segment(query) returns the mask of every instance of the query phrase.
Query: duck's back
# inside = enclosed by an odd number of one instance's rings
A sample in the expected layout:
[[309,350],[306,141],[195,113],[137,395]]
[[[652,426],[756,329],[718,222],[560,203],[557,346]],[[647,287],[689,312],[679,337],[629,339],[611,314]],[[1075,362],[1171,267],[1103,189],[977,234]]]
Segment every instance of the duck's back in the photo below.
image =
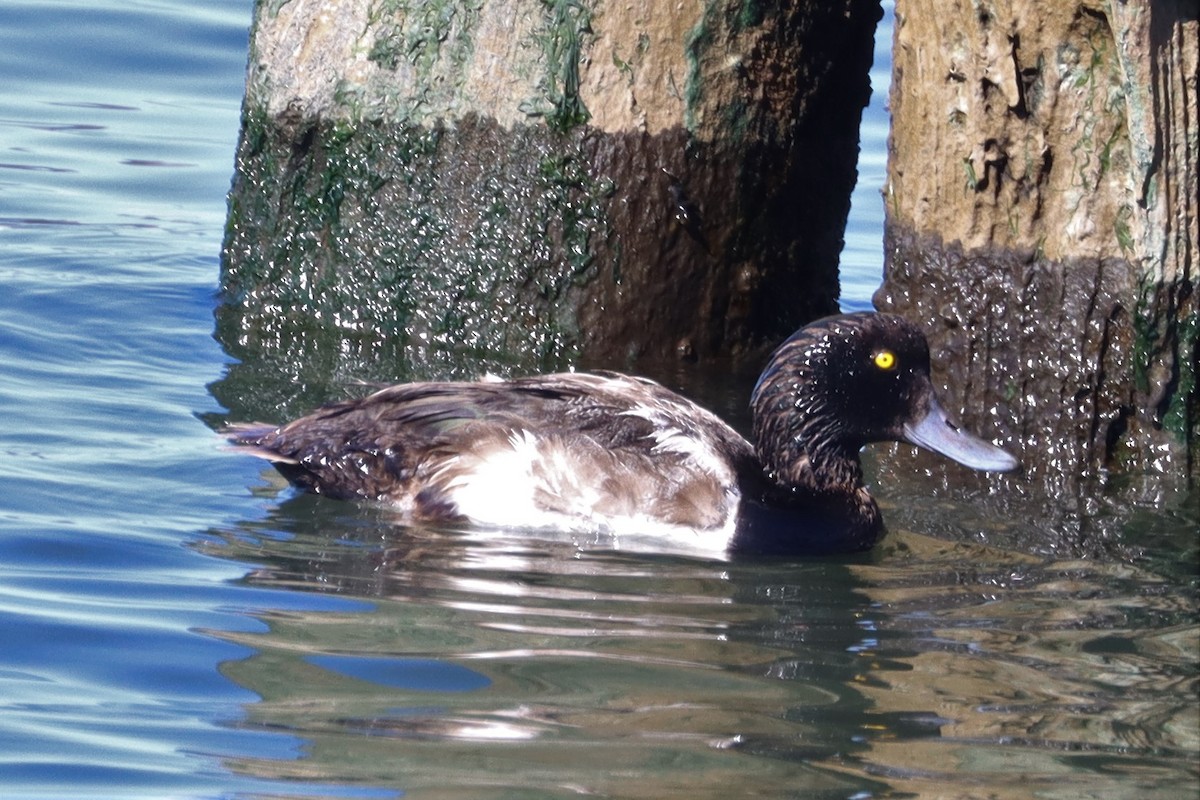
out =
[[388,502],[415,520],[463,518],[479,524],[650,533],[662,527],[725,539],[732,534],[740,496],[739,473],[754,467],[753,447],[716,416],[652,381],[615,374],[560,374],[514,380],[467,383],[416,383],[390,387],[362,399],[329,406],[277,429],[249,425],[238,430],[233,441],[272,461],[292,482],[311,491],[343,499],[360,498]]

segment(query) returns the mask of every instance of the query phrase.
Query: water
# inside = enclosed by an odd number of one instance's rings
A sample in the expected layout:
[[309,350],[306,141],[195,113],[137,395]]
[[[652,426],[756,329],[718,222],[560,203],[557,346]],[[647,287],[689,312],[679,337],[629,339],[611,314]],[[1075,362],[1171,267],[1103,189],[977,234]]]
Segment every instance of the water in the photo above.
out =
[[[292,495],[260,463],[223,451],[201,418],[223,412],[206,390],[230,365],[211,337],[217,262],[236,135],[250,2],[9,2],[0,12],[0,415],[0,797],[565,797],[585,793],[616,797],[1195,797],[1198,783],[1196,499],[1142,480],[1139,491],[1081,496],[1049,516],[1004,500],[998,484],[901,452],[882,452],[875,467],[893,535],[878,552],[849,560],[730,563],[591,548],[584,542],[400,529],[379,510]],[[866,126],[862,180],[847,241],[843,306],[864,309],[877,282],[885,125],[879,98]],[[677,375],[723,414],[743,416],[745,377]]]

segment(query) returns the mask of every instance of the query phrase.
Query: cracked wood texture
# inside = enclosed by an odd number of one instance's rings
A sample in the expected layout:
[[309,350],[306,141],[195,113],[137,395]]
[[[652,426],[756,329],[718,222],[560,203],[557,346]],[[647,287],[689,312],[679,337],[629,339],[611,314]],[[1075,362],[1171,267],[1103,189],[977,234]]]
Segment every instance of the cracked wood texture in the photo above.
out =
[[969,425],[996,434],[1022,453],[1028,468],[1055,484],[1116,468],[1194,478],[1197,464],[1197,301],[1198,7],[1193,0],[1068,2],[897,0],[885,236],[885,279],[875,303],[925,323],[941,370],[936,376]]
[[671,4],[576,0],[260,0],[256,7],[241,134],[223,257],[218,336],[243,371],[258,368],[305,382],[331,376],[450,377],[562,367],[571,362],[622,367],[641,359],[700,358],[759,351],[788,335],[798,324],[837,309],[837,260],[856,171],[859,121],[867,99],[878,0],[807,4],[688,0]]

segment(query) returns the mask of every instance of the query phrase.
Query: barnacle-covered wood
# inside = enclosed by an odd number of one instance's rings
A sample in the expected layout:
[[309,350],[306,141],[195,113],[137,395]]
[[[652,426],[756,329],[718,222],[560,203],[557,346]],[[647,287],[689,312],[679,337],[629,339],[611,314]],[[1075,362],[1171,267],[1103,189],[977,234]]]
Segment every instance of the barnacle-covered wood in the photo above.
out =
[[886,277],[876,304],[922,319],[943,359],[941,379],[969,422],[986,426],[1024,451],[1027,464],[1054,482],[1116,466],[1185,476],[1196,469],[1200,416],[1196,396],[1198,321],[1197,142],[1198,6],[1186,0],[1043,3],[995,0],[980,3],[898,0],[896,14],[887,207]]
[[855,172],[860,114],[869,96],[868,71],[879,4],[866,0],[811,4],[744,4],[737,2],[624,3],[607,0],[262,0],[256,10],[243,120],[223,261],[219,336],[234,355],[278,371],[363,373],[385,351],[396,367],[443,377],[484,368],[534,370],[576,361],[622,365],[641,358],[701,357],[747,351],[779,340],[803,321],[837,309],[837,260]]

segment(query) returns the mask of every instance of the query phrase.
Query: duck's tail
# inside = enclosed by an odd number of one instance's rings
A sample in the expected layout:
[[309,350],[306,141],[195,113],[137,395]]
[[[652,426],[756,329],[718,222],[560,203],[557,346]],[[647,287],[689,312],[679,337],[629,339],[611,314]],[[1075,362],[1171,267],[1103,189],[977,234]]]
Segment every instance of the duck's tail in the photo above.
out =
[[228,423],[218,432],[228,440],[231,449],[276,463],[289,464],[298,463],[295,459],[285,456],[265,443],[268,436],[277,430],[277,426],[266,423],[254,422]]

